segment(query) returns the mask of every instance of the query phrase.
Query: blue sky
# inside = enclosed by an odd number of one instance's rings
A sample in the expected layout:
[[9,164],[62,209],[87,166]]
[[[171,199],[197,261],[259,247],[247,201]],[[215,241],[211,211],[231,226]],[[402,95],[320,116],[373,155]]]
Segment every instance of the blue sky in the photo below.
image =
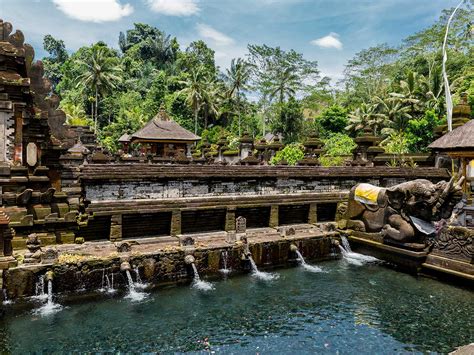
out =
[[25,33],[26,41],[34,46],[37,58],[43,57],[42,38],[46,33],[65,41],[68,50],[75,50],[81,46],[101,40],[114,47],[118,47],[118,33],[132,27],[134,22],[143,22],[153,25],[178,38],[182,47],[197,39],[204,39],[216,52],[216,62],[222,67],[228,67],[231,58],[245,55],[247,43],[280,46],[284,49],[292,48],[303,53],[306,58],[318,61],[322,75],[327,75],[336,80],[341,78],[344,65],[356,52],[379,43],[399,44],[403,38],[432,24],[439,16],[442,9],[456,6],[459,0],[238,0],[0,0],[0,18],[13,23],[15,29],[20,29]]

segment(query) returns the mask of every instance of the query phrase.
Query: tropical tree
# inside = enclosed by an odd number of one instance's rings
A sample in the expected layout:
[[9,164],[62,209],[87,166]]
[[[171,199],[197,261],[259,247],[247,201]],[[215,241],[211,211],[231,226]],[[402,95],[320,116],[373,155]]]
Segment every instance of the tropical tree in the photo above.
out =
[[377,118],[381,119],[386,127],[382,129],[382,133],[386,135],[397,132],[401,132],[405,130],[408,126],[408,122],[412,117],[409,112],[411,107],[405,106],[400,102],[391,98],[387,98],[383,99],[379,97],[375,97],[374,100],[377,105],[377,111],[375,114]]
[[207,94],[206,85],[206,81],[205,68],[201,66],[192,70],[187,76],[185,80],[180,80],[179,83],[185,87],[178,93],[184,94],[186,96],[186,100],[188,104],[192,109],[194,116],[194,133],[197,134],[198,124],[198,118],[199,112],[205,100]]
[[97,123],[98,111],[99,95],[103,95],[116,88],[121,79],[122,70],[119,65],[118,58],[110,56],[105,46],[94,46],[92,48],[91,55],[84,60],[78,60],[77,64],[83,67],[83,73],[78,78],[77,88],[78,86],[89,87],[94,94],[95,108],[93,113],[94,127],[95,132],[97,135]]
[[374,113],[375,106],[370,104],[362,103],[361,105],[348,114],[348,124],[345,129],[355,134],[359,131],[364,130],[368,128],[373,130],[375,135],[378,132],[382,123],[380,119],[377,119]]
[[224,77],[224,81],[226,82],[228,89],[227,95],[230,100],[236,103],[237,110],[238,114],[239,130],[239,137],[241,134],[241,94],[249,88],[248,84],[251,74],[251,66],[247,63],[241,58],[232,59],[231,63],[230,68],[226,70]]
[[281,133],[283,136],[283,142],[286,144],[296,142],[300,136],[302,130],[303,124],[303,115],[301,103],[296,99],[294,97],[290,97],[288,102],[284,102],[279,105],[279,114],[277,120],[273,124],[273,131],[276,133]]

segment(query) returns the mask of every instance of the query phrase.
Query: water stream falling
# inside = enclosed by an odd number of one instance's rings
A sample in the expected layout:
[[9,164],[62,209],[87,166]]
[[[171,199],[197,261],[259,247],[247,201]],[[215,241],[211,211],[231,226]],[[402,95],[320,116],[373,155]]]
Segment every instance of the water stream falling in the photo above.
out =
[[199,274],[194,262],[191,265],[193,269],[194,274],[194,278],[192,283],[192,287],[199,290],[204,291],[209,291],[214,289],[214,285],[212,283],[205,281],[200,278]]
[[114,288],[114,275],[112,271],[109,279],[109,275],[105,268],[103,270],[102,280],[102,284],[100,289],[99,290],[100,292],[109,293],[115,293],[116,291]]
[[137,290],[138,287],[138,289],[142,289],[144,288],[143,284],[136,282],[134,282],[130,272],[129,270],[125,270],[126,274],[128,283],[128,292],[125,298],[129,299],[134,302],[138,302],[143,300],[148,297],[148,293],[141,291]]
[[275,273],[271,273],[259,271],[256,264],[251,255],[248,255],[252,270],[252,276],[253,276],[258,279],[262,280],[267,281],[275,280],[279,278],[279,275]]
[[228,252],[229,251],[225,250],[220,254],[222,255],[223,267],[223,268],[219,270],[222,274],[226,275],[230,273],[232,269],[228,268]]
[[379,260],[371,256],[369,256],[358,253],[353,252],[347,239],[345,236],[341,236],[342,245],[339,245],[342,254],[344,259],[349,263],[354,265],[361,266],[367,263],[380,261]]
[[45,293],[45,276],[41,274],[35,284],[35,296],[32,296],[32,298],[36,300],[45,301],[47,298],[47,293]]
[[307,264],[303,256],[299,250],[296,250],[297,258],[298,256],[298,261],[301,267],[306,271],[316,273],[324,271],[319,267],[314,265]]
[[6,289],[2,289],[3,297],[3,305],[7,305],[13,303],[13,301],[8,299],[7,293]]
[[[53,289],[52,291],[53,284],[51,279],[47,280],[47,285],[46,302],[40,307],[35,310],[34,313],[39,315],[44,316],[50,315],[55,313],[62,309],[61,305],[54,302],[53,299]],[[38,299],[44,300],[44,281],[45,277],[43,276],[41,280],[37,286],[39,287],[43,286],[43,289],[39,289],[40,294],[36,296],[42,296]]]

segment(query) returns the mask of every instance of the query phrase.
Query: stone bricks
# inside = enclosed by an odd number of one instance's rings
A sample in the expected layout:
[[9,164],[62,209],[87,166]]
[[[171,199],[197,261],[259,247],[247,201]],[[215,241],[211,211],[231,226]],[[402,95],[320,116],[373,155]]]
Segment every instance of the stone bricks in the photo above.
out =
[[176,237],[180,234],[181,234],[181,211],[179,210],[174,210],[172,211],[171,228],[171,236]]
[[118,241],[122,239],[122,215],[113,215],[111,218],[110,239],[112,241]]
[[279,216],[279,206],[277,205],[273,205],[271,206],[270,217],[269,226],[273,228],[278,226]]

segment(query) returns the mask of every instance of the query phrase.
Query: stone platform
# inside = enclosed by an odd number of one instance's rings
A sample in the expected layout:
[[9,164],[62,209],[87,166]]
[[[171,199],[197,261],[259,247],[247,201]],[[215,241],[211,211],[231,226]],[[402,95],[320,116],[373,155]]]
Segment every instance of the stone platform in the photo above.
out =
[[[225,257],[227,266],[234,273],[250,272],[250,263],[245,254],[248,249],[259,268],[265,269],[297,264],[297,257],[295,252],[291,250],[291,244],[296,245],[304,257],[310,261],[324,260],[338,256],[334,247],[333,240],[340,237],[336,231],[328,231],[326,225],[316,225],[305,224],[275,228],[248,229],[245,234],[237,235],[243,240],[229,241],[229,235],[225,232],[190,234],[181,239],[176,237],[162,237],[131,240],[122,243],[102,242],[87,242],[81,245],[57,245],[58,257],[56,261],[33,264],[23,264],[5,271],[5,286],[9,298],[13,299],[35,295],[35,283],[49,270],[54,272],[53,292],[74,293],[80,288],[92,292],[97,290],[103,286],[104,275],[113,275],[116,288],[125,288],[127,283],[124,273],[120,271],[121,262],[126,261],[139,272],[142,280],[153,287],[191,282],[193,275],[190,266],[185,263],[185,255],[193,255],[199,273],[210,277],[217,276],[223,267]],[[117,250],[125,243],[129,246],[121,252]],[[195,244],[189,245],[182,245],[191,241]],[[26,254],[25,249],[17,254]]]
[[[403,247],[387,244],[379,233],[367,233],[351,231],[348,238],[354,250],[361,253],[373,256],[385,261],[392,263],[404,271],[415,274],[430,276],[442,279],[448,279],[474,286],[474,260],[470,254],[474,250],[472,247],[472,240],[465,237],[463,246],[465,250],[458,245],[451,244],[446,248],[451,252],[447,252],[440,248],[439,237],[433,247],[418,248],[407,246]],[[452,232],[461,239],[459,232]],[[474,235],[474,230],[472,230],[472,235]],[[472,238],[470,233],[468,238]]]

